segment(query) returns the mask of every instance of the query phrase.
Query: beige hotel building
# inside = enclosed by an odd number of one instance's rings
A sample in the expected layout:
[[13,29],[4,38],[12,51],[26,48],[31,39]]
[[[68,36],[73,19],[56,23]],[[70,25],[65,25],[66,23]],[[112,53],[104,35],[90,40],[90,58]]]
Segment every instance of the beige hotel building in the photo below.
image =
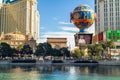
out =
[[[4,0],[0,2],[0,35],[4,33],[5,34],[17,31],[19,31],[24,34],[29,36],[29,38],[33,37],[36,41],[39,39],[39,33],[40,17],[39,13],[37,9],[37,0]],[[8,2],[3,2],[6,1]]]
[[120,0],[95,0],[95,11],[97,15],[98,19],[98,20],[95,25],[95,29],[96,33],[99,33],[105,31],[109,29],[110,30],[120,30]]

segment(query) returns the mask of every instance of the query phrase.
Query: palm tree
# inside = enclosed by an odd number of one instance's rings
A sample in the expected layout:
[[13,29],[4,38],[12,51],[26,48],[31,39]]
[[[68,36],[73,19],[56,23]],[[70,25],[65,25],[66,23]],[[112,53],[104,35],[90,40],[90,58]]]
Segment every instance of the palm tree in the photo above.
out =
[[[88,52],[91,59],[96,59],[95,58],[96,56],[97,58],[100,57],[100,52],[104,50],[101,44],[89,44],[88,47]],[[93,57],[94,57],[94,58],[93,58]]]
[[101,44],[103,49],[101,55],[103,60],[103,56],[104,58],[106,54],[103,52],[106,51],[107,45],[108,44],[103,43]]
[[80,50],[81,49],[77,48],[73,50],[75,51],[72,53],[71,54],[72,57],[79,59],[81,58]]
[[91,59],[93,59],[93,56],[95,56],[95,52],[96,54],[95,49],[95,45],[93,44],[89,44],[88,47],[88,53]]
[[96,44],[95,48],[96,46],[96,51],[97,57],[104,56],[100,54],[101,51],[102,53],[104,49],[102,45],[103,44]]
[[115,46],[113,41],[108,41],[106,44],[108,48],[107,47],[108,51],[107,49],[108,53],[108,55],[111,60],[111,48],[114,48]]

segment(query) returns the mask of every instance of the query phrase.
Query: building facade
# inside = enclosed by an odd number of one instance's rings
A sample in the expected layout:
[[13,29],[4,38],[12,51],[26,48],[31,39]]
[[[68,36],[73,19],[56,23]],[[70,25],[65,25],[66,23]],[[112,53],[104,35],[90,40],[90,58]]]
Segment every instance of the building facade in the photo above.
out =
[[110,30],[120,30],[120,0],[95,0],[95,11],[97,15],[98,20],[95,25],[95,29],[96,33],[101,33],[99,32],[105,31],[109,29]]
[[67,38],[47,38],[47,42],[51,44],[52,48],[60,49],[61,48],[66,47],[67,49]]
[[37,1],[35,0],[2,0],[2,2],[0,2],[0,36],[3,32],[4,34],[13,32],[17,30],[26,35],[29,35],[30,39],[32,37],[36,40],[38,40],[39,36],[39,22],[40,22],[39,20],[40,16],[38,11],[37,8]]
[[[94,35],[93,40],[94,45],[96,43],[106,43],[110,41],[113,41],[114,47],[115,48],[110,48],[110,51],[112,52],[106,52],[111,54],[111,58],[115,59],[119,59],[120,61],[120,30],[108,30],[101,32],[97,35],[98,34]],[[107,46],[106,50],[109,49]]]
[[36,40],[32,39],[34,38],[28,39],[28,35],[24,34],[19,31],[15,31],[15,32],[4,34],[2,33],[0,37],[0,43],[7,43],[12,47],[16,48],[20,46],[21,45],[28,45],[34,50],[36,46]]

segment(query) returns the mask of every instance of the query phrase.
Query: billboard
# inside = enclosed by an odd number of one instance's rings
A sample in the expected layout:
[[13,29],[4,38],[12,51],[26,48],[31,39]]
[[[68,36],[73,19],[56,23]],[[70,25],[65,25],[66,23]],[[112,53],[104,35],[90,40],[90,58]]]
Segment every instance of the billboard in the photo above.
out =
[[106,35],[107,41],[111,41],[111,40],[116,42],[120,42],[120,30],[113,30],[115,31],[111,30],[107,30],[106,33]]
[[85,33],[86,34],[82,33],[77,33],[74,35],[75,41],[75,46],[78,46],[79,43],[88,44],[92,44],[92,35],[94,34],[87,33],[89,34]]

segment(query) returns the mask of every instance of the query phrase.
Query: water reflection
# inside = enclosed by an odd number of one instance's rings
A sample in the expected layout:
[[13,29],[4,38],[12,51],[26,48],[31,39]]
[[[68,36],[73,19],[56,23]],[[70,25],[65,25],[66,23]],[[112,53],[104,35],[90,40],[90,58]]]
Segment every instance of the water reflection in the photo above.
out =
[[98,66],[62,66],[58,65],[60,66],[44,66],[46,67],[40,66],[38,67],[38,71],[41,73],[50,73],[58,71],[61,72],[59,71],[64,72],[74,73],[81,74],[87,74],[85,75],[92,73],[96,73]]
[[56,66],[40,66],[32,65],[34,66],[26,65],[0,65],[0,80],[94,80],[92,79],[97,80],[118,80],[118,79],[120,80],[120,67],[118,66],[60,66],[62,65]]
[[97,73],[102,75],[111,76],[120,76],[120,67],[118,66],[99,66],[98,70],[97,68]]

